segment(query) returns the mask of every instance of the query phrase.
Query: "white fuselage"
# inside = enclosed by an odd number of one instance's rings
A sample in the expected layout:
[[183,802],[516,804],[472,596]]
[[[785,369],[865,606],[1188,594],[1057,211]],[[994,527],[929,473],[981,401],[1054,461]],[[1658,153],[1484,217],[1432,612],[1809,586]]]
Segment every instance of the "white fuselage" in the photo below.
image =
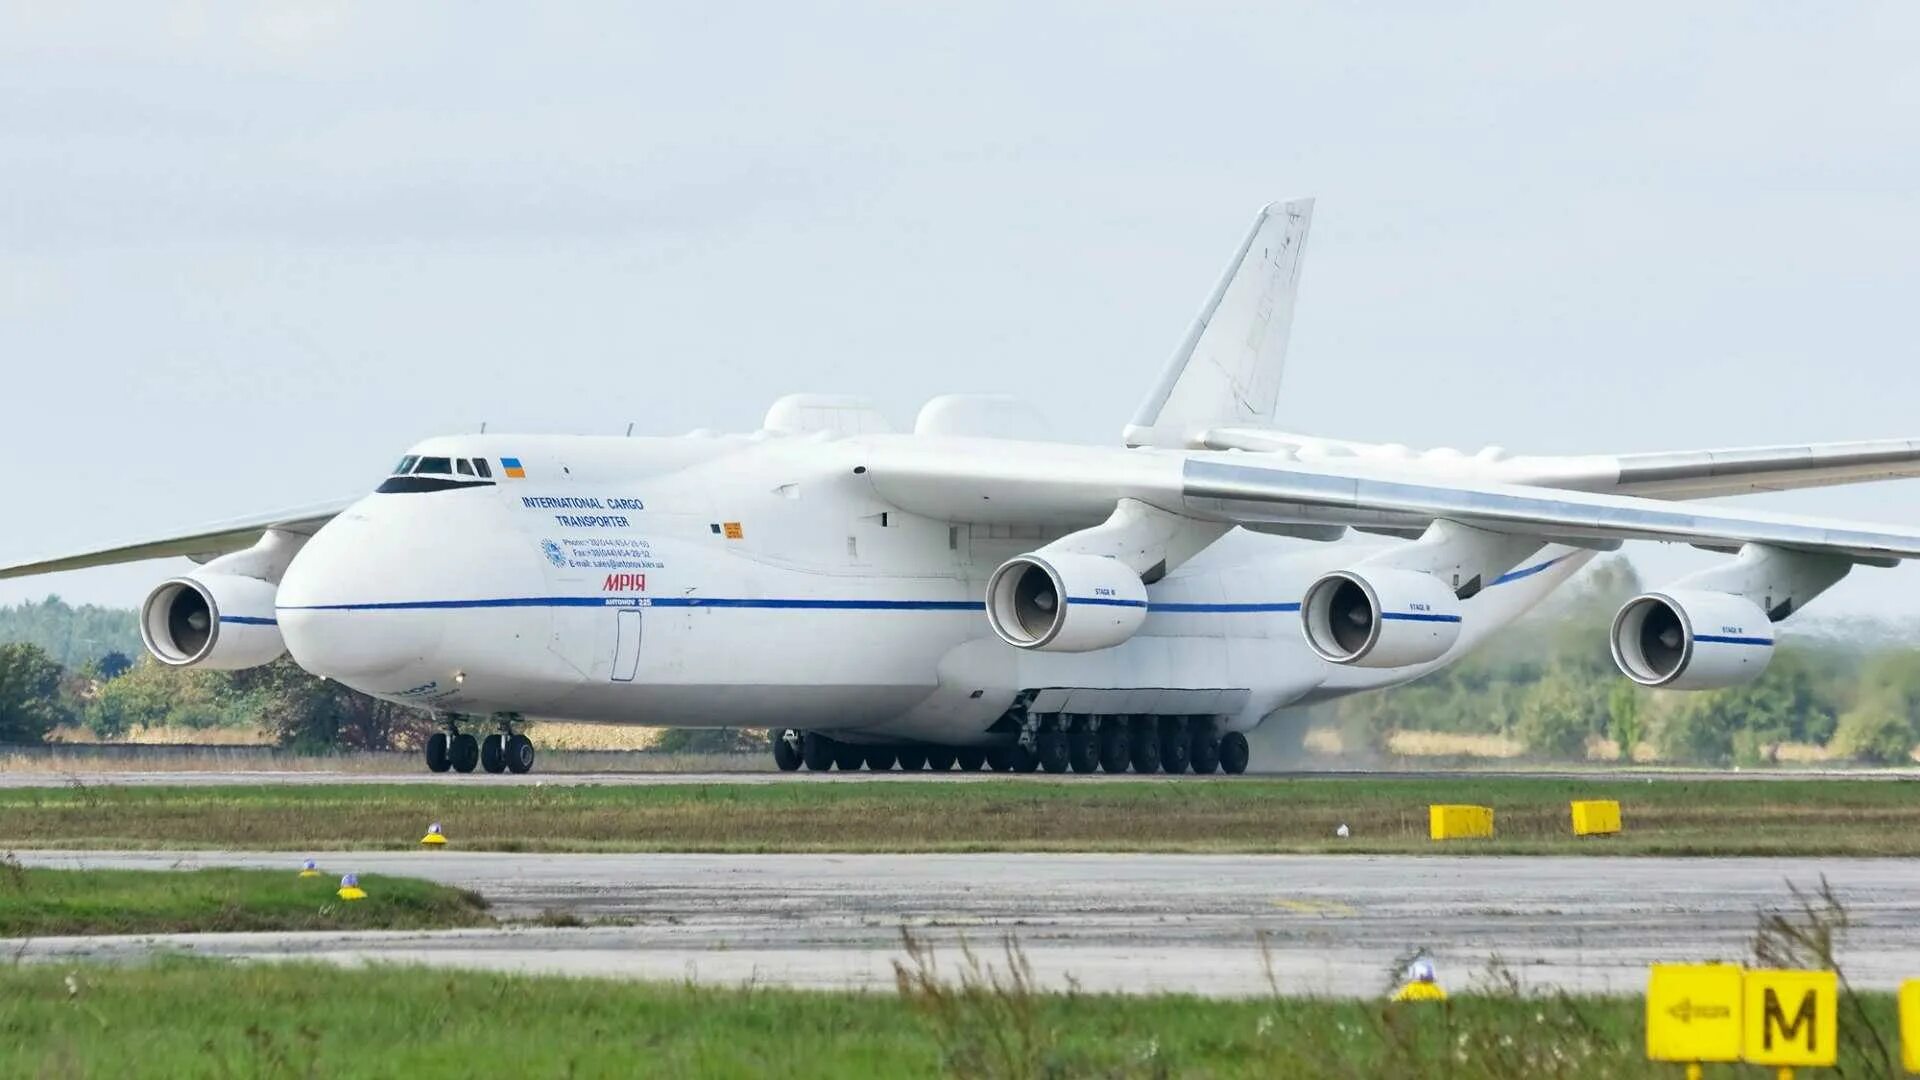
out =
[[[1314,579],[1392,541],[1315,543],[1260,536],[1239,544],[1242,556],[1196,558],[1151,586],[1145,626],[1121,646],[1084,653],[1029,652],[1001,642],[982,613],[986,579],[1001,562],[1093,522],[1014,513],[1002,524],[985,511],[960,525],[907,512],[879,496],[857,469],[869,437],[761,436],[646,439],[478,436],[429,440],[414,453],[516,455],[527,475],[459,489],[370,495],[321,529],[296,556],[280,582],[276,615],[288,648],[303,667],[389,701],[437,710],[675,726],[777,726],[830,731],[851,741],[912,739],[961,745],[1003,742],[1011,732],[994,726],[1017,701],[1060,713],[1214,713],[1228,730],[1248,730],[1279,707],[1402,682],[1451,661],[1536,603],[1582,564],[1591,553],[1547,546],[1468,602],[1459,643],[1435,665],[1367,670],[1325,662],[1302,641],[1298,602]],[[953,453],[977,453],[978,440],[954,440]],[[996,442],[994,452],[1019,456],[1024,444]],[[917,436],[923,453],[941,448]]]

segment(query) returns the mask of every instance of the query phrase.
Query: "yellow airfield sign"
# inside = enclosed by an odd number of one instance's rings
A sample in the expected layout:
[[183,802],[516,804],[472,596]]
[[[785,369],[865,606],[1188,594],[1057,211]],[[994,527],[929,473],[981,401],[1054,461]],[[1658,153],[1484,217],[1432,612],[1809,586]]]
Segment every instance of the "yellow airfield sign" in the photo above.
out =
[[1830,971],[1750,970],[1745,975],[1742,1005],[1742,1059],[1752,1064],[1782,1066],[1831,1066],[1837,1058],[1837,975]]
[[1742,968],[1723,964],[1656,964],[1651,966],[1646,1002],[1647,1056],[1650,1060],[1674,1062],[1732,1062],[1741,1059]]

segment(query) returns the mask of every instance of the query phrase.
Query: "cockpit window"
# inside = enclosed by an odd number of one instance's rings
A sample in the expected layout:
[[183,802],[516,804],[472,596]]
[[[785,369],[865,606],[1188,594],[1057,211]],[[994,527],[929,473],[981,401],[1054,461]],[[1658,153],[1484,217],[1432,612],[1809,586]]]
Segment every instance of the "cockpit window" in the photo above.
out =
[[483,478],[491,479],[493,475],[489,461],[484,458],[475,458],[473,463],[478,475]]
[[459,474],[469,476],[473,475],[473,470],[469,459],[458,459],[456,463],[456,470]]
[[451,475],[453,471],[450,458],[444,457],[422,457],[413,471],[417,474],[428,474]]
[[410,473],[415,465],[419,460],[417,455],[406,455],[400,461],[393,470],[393,475],[404,475]]

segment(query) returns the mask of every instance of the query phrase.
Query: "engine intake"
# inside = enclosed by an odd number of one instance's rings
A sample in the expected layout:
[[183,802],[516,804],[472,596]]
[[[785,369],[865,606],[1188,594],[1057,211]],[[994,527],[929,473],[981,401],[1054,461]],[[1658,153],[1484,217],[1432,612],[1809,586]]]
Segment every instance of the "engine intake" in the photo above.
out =
[[996,634],[1009,644],[1025,649],[1068,652],[1094,651],[1123,643],[1141,627],[1147,612],[1147,594],[1138,574],[1114,558],[1093,555],[1028,553],[1006,561],[988,580],[986,608],[988,619]]
[[1626,676],[1644,686],[1681,690],[1713,689],[1741,685],[1757,679],[1769,664],[1774,648],[1773,632],[1767,614],[1754,602],[1732,594],[1694,590],[1673,590],[1643,594],[1625,603],[1613,621],[1609,637],[1615,662]]
[[1370,568],[1333,571],[1308,588],[1301,606],[1303,627],[1308,646],[1325,661],[1369,668],[1391,668],[1427,663],[1441,658],[1457,642],[1462,622],[1460,601],[1445,583],[1425,572]]
[[275,617],[276,585],[254,578],[221,574],[206,574],[169,579],[152,591],[141,606],[140,633],[149,652],[162,664],[179,667],[198,666],[216,670],[235,670],[266,665],[286,652]]

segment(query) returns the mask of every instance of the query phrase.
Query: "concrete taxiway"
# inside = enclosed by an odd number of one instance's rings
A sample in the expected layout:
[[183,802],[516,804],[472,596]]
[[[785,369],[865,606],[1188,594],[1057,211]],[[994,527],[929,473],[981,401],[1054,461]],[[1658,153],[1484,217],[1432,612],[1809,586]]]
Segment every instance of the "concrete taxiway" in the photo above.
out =
[[[1003,968],[1002,941],[1014,936],[1043,986],[1117,992],[1179,991],[1215,995],[1371,995],[1383,990],[1396,959],[1426,948],[1451,986],[1470,986],[1497,962],[1528,987],[1637,993],[1651,961],[1743,959],[1760,910],[1792,905],[1788,882],[1812,890],[1826,877],[1856,920],[1840,954],[1856,986],[1886,988],[1920,974],[1920,860],[983,854],[979,855],[544,855],[444,852],[325,853],[320,864],[330,872],[411,874],[478,890],[507,921],[567,915],[590,923],[579,928],[518,924],[464,931],[194,935],[46,939],[0,942],[0,954],[28,959],[130,959],[165,949],[252,959],[307,958],[343,963],[398,962],[493,969],[835,988],[891,988],[905,930],[936,945],[943,970],[956,971],[963,937],[985,961]],[[283,853],[188,853],[22,852],[28,866],[166,868],[220,865],[296,869],[299,856]]]

